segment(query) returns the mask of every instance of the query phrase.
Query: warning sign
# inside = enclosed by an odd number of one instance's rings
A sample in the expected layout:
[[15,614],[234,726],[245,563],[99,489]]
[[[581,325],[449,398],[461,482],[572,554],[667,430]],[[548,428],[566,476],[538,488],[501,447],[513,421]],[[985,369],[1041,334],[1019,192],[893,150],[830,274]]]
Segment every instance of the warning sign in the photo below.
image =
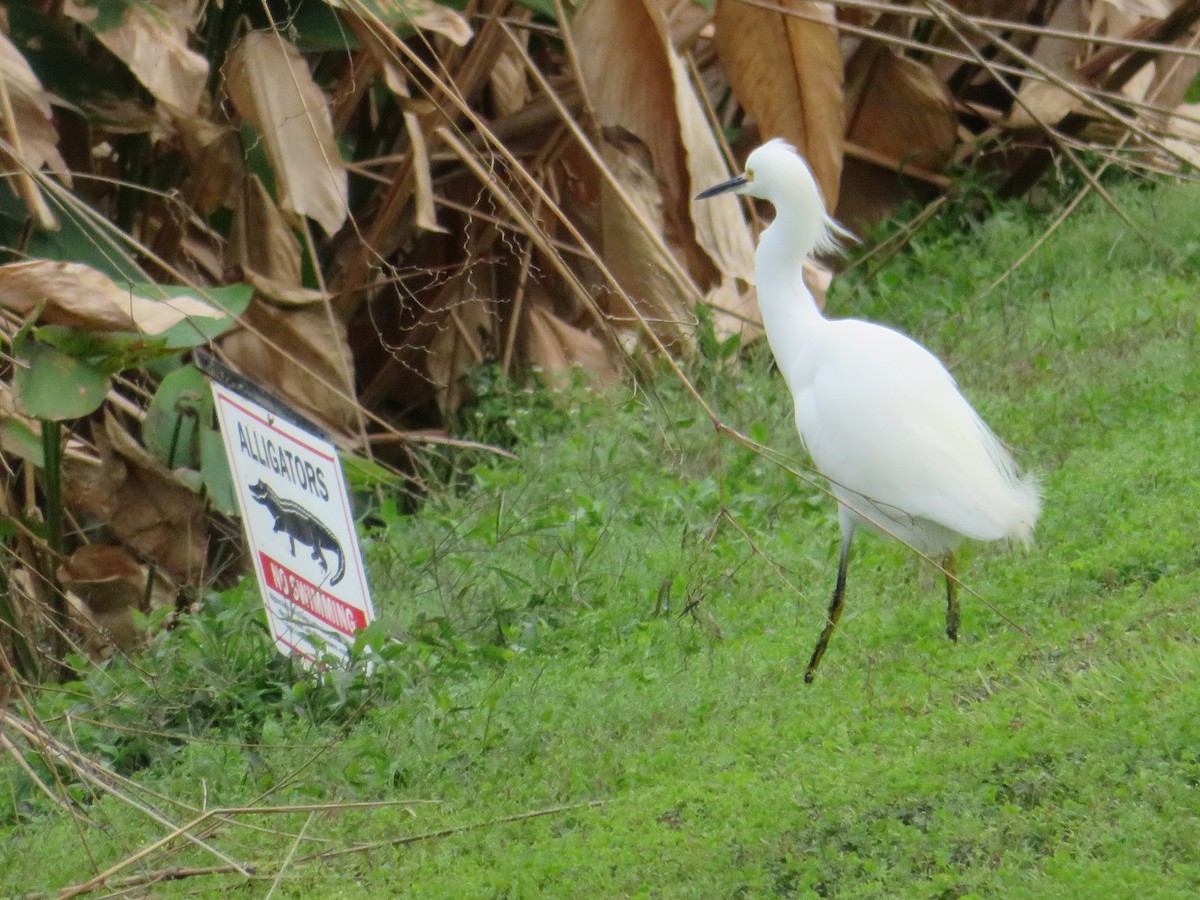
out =
[[281,652],[315,661],[324,651],[346,656],[346,646],[374,617],[342,469],[334,446],[214,381],[212,385],[224,442],[273,637]]

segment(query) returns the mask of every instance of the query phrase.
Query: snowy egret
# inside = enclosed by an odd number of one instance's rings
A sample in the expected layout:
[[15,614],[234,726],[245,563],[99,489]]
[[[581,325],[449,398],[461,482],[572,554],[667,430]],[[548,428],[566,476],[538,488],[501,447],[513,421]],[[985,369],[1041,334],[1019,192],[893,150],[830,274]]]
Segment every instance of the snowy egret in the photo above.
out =
[[760,237],[755,259],[758,300],[769,345],[793,397],[796,425],[804,445],[838,501],[842,537],[838,573],[825,624],[804,676],[810,684],[843,610],[850,546],[857,527],[898,538],[941,562],[947,573],[946,635],[956,642],[959,622],[954,573],[954,551],[961,539],[1029,541],[1041,507],[1037,480],[1021,473],[1009,452],[960,393],[953,378],[939,360],[915,341],[885,326],[852,319],[832,320],[823,317],[804,281],[801,266],[811,254],[836,250],[839,236],[850,236],[827,214],[819,189],[805,161],[789,144],[776,138],[750,153],[743,174],[699,193],[698,201],[729,191],[769,201],[775,207],[776,218]]

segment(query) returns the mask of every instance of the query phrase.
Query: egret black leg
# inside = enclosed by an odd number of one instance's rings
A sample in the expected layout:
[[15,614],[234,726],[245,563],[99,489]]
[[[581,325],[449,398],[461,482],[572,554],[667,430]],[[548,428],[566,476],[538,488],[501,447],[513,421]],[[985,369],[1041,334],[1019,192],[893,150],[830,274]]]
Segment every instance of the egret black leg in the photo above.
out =
[[947,600],[946,623],[946,633],[950,640],[957,642],[960,619],[960,615],[956,587],[956,559],[952,552],[947,554],[943,562],[943,567],[946,572],[946,592]]
[[813,681],[816,669],[826,650],[830,638],[842,613],[844,606],[844,598],[847,576],[849,552],[853,534],[852,530],[844,535],[841,547],[839,566],[835,588],[829,606],[826,623],[815,648],[805,674],[804,679],[806,684]]

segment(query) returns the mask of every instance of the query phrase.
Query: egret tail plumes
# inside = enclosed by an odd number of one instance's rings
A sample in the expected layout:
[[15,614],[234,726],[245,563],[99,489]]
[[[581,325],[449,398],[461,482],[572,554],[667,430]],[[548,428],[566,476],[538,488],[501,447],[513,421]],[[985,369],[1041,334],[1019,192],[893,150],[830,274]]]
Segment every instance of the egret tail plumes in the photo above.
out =
[[[828,320],[822,314],[803,280],[802,264],[811,254],[835,251],[849,234],[829,216],[807,164],[787,143],[774,139],[749,154],[744,174],[700,194],[700,199],[730,190],[769,201],[777,217],[760,237],[755,266],[759,305],[768,341],[793,398],[796,424],[803,443],[838,500],[843,543],[838,575],[825,626],[804,677],[810,682],[843,609],[850,543],[859,526],[899,539],[942,560],[948,572],[952,571],[954,549],[962,539],[1029,542],[1042,504],[1036,479],[1021,472],[1010,453],[965,399],[941,362],[913,340],[885,326],[856,320]],[[959,620],[954,578],[947,576],[947,635],[956,640]]]
[[976,414],[975,422],[981,433],[979,438],[1001,483],[988,492],[998,499],[998,509],[994,520],[996,528],[1000,533],[998,537],[968,535],[983,540],[1007,540],[1025,546],[1032,544],[1035,526],[1041,510],[1041,488],[1040,481],[1035,474],[1021,471],[1008,450],[980,417]]

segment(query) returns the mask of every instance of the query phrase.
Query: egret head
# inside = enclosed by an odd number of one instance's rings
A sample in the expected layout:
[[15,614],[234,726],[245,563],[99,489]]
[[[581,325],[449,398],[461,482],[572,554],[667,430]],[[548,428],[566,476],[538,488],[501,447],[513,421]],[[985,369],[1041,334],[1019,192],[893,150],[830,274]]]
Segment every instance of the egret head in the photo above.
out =
[[755,149],[747,158],[744,174],[700,192],[696,199],[706,199],[729,191],[748,196],[766,200],[773,203],[784,194],[799,191],[808,195],[824,209],[824,205],[817,185],[806,162],[793,147],[781,138],[776,138]]
[[749,154],[743,174],[701,192],[695,199],[706,199],[728,192],[732,192],[768,201],[775,207],[778,216],[803,221],[813,248],[820,252],[833,252],[840,248],[840,239],[855,239],[828,215],[820,190],[807,163],[794,147],[781,138],[776,138],[760,146]]

